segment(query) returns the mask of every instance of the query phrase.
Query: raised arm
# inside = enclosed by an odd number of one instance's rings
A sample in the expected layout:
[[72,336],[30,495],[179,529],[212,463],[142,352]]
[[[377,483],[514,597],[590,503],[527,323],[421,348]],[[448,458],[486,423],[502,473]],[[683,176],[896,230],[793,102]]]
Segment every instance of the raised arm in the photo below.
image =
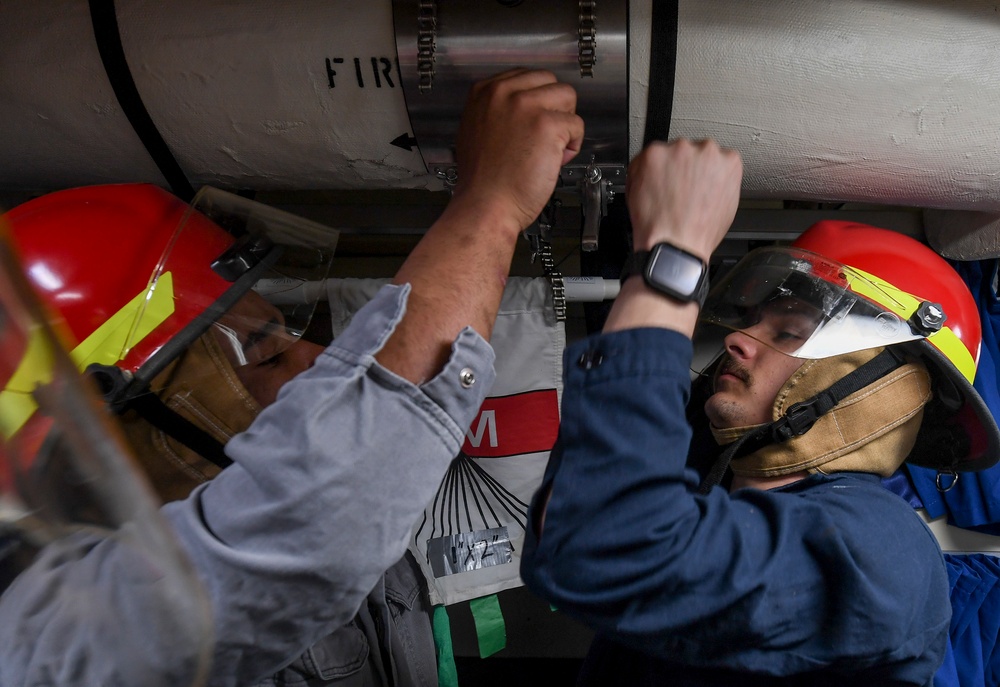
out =
[[518,233],[535,219],[552,192],[560,166],[579,147],[583,124],[573,112],[576,93],[546,72],[518,70],[481,83],[473,89],[462,125],[459,152],[461,182],[451,203],[399,270],[396,286],[386,286],[353,317],[350,324],[308,369],[283,386],[276,401],[262,411],[248,430],[232,438],[225,450],[235,463],[186,499],[163,507],[204,580],[213,604],[217,641],[210,685],[247,685],[273,673],[352,616],[385,571],[405,552],[412,526],[434,495],[493,379],[492,351],[483,338],[491,332]]
[[[629,165],[626,192],[633,232],[634,250],[648,250],[656,243],[666,241],[699,257],[706,263],[728,230],[738,206],[743,163],[736,151],[721,148],[712,140],[693,142],[681,139],[668,143],[654,143],[646,147]],[[649,288],[641,277],[625,280],[605,322],[604,333],[643,327],[669,328],[691,338],[698,315],[698,304],[675,301]],[[536,521],[540,531],[545,521],[545,511],[549,496],[547,482],[537,501],[542,507]]]
[[457,152],[459,180],[452,201],[405,261],[394,281],[412,285],[405,316],[377,357],[380,364],[416,383],[429,379],[440,370],[459,331],[468,325],[489,340],[518,237],[537,217],[552,194],[561,167],[580,150],[584,128],[583,120],[575,114],[576,93],[570,85],[558,82],[549,71],[516,69],[479,83],[472,87],[460,127]]
[[[633,231],[633,242],[636,250],[648,250],[656,243],[665,241],[694,254],[706,262],[728,231],[738,206],[743,163],[735,151],[721,148],[712,140],[693,142],[682,139],[666,143],[652,143],[634,159],[628,170],[626,195]],[[609,332],[638,327],[664,327],[691,336],[698,314],[697,304],[674,301],[648,288],[640,277],[626,280],[605,322],[604,331]]]

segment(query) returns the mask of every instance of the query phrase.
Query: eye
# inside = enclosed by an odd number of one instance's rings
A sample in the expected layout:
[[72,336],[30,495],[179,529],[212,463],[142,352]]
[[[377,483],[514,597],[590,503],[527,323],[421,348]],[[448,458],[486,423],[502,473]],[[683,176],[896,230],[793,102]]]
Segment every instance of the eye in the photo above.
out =
[[276,367],[281,361],[283,353],[279,353],[272,356],[257,363],[256,367]]
[[796,332],[787,330],[777,331],[774,337],[776,341],[780,341],[784,342],[805,340],[804,337],[800,334]]

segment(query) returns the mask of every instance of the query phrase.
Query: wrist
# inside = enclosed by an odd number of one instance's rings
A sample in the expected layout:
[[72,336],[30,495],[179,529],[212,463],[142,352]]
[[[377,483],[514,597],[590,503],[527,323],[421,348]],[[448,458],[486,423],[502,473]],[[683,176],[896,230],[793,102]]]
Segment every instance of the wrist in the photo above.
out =
[[464,193],[455,195],[450,201],[442,214],[442,218],[467,226],[483,227],[492,232],[516,240],[520,234],[533,220],[524,221],[520,214],[512,210],[513,205],[486,197]]
[[651,250],[637,250],[628,256],[620,277],[623,283],[633,276],[641,276],[641,280],[644,285],[664,298],[668,298],[680,304],[695,303],[701,308],[708,292],[708,263],[697,255],[670,242],[659,242],[652,246]]
[[628,280],[621,285],[621,289],[602,328],[605,333],[635,328],[652,327],[672,329],[691,338],[698,318],[699,309],[697,304],[693,302],[684,303],[667,298],[652,289],[641,278]]

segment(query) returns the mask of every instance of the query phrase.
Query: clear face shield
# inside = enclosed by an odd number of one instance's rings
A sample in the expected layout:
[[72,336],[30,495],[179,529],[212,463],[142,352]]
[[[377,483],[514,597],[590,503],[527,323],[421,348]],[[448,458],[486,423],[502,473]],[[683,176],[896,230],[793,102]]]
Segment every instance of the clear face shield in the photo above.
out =
[[[210,331],[233,368],[264,363],[275,358],[303,337],[311,322],[319,298],[282,299],[281,294],[327,278],[340,232],[334,229],[239,196],[206,186],[197,194],[152,273],[119,359],[128,362],[131,349],[149,336],[155,339],[157,330],[168,333],[160,348],[137,368],[132,389],[159,391],[166,380],[157,376],[193,342]],[[266,296],[257,292],[257,284],[267,284]],[[170,318],[180,324],[171,327]]]
[[[0,660],[6,668],[26,669],[34,651],[73,656],[75,676],[115,676],[130,684],[202,685],[210,662],[212,643],[210,607],[202,587],[159,512],[149,487],[136,473],[123,443],[99,399],[64,351],[22,273],[6,234],[0,229],[0,634]],[[170,632],[171,647],[158,646],[145,640],[150,622]],[[97,665],[113,655],[115,666]],[[55,636],[60,646],[49,646]]]
[[694,372],[702,375],[724,351],[726,335],[738,331],[786,355],[806,359],[817,359],[920,339],[926,336],[911,327],[908,320],[919,303],[914,297],[873,276],[809,252],[791,248],[760,248],[749,253],[714,286],[706,300],[695,337],[696,361]]

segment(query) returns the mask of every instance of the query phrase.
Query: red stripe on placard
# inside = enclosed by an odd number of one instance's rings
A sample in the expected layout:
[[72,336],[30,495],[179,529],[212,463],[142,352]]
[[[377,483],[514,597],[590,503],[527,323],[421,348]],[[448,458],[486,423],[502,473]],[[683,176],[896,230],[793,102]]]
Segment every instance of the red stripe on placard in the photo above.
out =
[[490,397],[485,400],[467,432],[462,451],[472,457],[499,457],[547,451],[554,445],[558,431],[559,419],[557,390],[549,389],[499,397]]

